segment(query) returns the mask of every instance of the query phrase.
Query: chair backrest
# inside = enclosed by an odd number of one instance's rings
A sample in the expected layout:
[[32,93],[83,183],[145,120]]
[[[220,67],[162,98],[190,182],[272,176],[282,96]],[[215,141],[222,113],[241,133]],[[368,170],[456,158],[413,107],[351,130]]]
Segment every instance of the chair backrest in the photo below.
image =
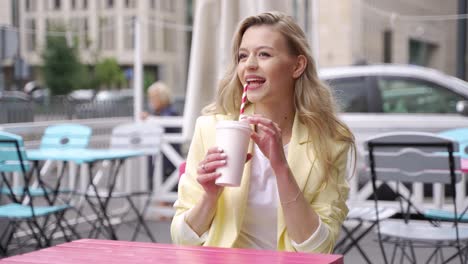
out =
[[27,157],[25,153],[23,141],[21,137],[17,135],[5,132],[0,131],[0,172],[19,172],[26,173],[29,169],[29,163]]
[[164,133],[164,129],[158,125],[152,122],[143,122],[141,123],[133,123],[123,124],[118,126],[113,129],[111,138],[111,142],[110,147],[116,149],[135,149],[139,150],[143,152],[147,155],[151,155],[158,154],[160,151],[162,139]]
[[460,153],[461,156],[468,155],[468,128],[455,128],[457,129],[452,129],[448,130],[438,133],[439,136],[445,137],[453,140],[458,142],[459,143],[459,147]]
[[379,135],[367,141],[368,159],[367,159],[372,176],[377,180],[390,181],[433,183],[439,183],[450,184],[453,176],[453,180],[457,182],[461,179],[460,164],[460,159],[459,155],[453,155],[458,151],[459,147],[458,143],[447,138],[430,133],[412,132],[394,132]]
[[88,146],[92,130],[90,127],[78,124],[60,124],[47,127],[41,140],[40,148],[71,149],[80,149],[85,148]]

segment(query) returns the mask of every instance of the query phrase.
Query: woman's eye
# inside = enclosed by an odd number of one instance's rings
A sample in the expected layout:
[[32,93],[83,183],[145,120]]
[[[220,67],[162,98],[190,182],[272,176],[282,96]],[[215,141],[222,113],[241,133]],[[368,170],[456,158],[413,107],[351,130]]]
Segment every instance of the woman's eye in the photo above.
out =
[[238,60],[240,61],[248,57],[247,56],[247,55],[242,53],[238,55]]
[[261,57],[270,57],[270,54],[266,52],[260,52],[259,55]]

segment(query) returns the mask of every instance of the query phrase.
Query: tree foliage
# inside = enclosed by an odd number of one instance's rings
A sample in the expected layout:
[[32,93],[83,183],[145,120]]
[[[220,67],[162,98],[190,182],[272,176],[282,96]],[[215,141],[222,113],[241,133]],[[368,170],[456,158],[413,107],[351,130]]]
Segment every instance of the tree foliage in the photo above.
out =
[[156,79],[153,72],[149,71],[144,71],[144,90],[147,91],[150,85],[151,86],[155,81],[156,83]]
[[114,58],[105,58],[97,63],[95,67],[95,79],[98,86],[101,87],[103,86],[108,89],[117,86],[122,86],[125,82],[125,77],[123,72],[120,68],[116,59]]
[[[43,64],[42,71],[45,84],[50,89],[52,93],[57,95],[66,94],[76,89],[82,88],[88,83],[88,73],[86,67],[80,62],[78,50],[75,44],[70,47],[64,34],[58,34],[54,35],[48,35],[46,39],[46,45],[42,54]],[[56,26],[53,31],[60,32],[65,32],[64,27]]]

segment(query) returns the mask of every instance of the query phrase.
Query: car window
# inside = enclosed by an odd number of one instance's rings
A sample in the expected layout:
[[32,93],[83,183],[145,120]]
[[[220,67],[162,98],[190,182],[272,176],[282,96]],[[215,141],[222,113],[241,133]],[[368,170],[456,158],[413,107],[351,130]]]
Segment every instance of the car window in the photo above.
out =
[[368,108],[367,92],[365,82],[365,77],[354,77],[348,78],[330,79],[325,81],[330,85],[334,92],[335,97],[340,107],[341,111],[346,112],[368,112]]
[[446,88],[430,82],[407,78],[403,79],[399,78],[379,78],[378,83],[378,88],[380,91],[382,99],[382,107],[384,113],[456,113],[456,103],[461,100],[463,100],[463,97]]

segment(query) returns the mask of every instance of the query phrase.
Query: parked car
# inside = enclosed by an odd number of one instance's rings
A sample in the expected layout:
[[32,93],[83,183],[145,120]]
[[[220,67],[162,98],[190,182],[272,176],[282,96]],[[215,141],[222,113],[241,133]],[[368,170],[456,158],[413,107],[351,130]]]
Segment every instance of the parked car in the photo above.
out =
[[29,122],[34,122],[34,113],[33,109],[34,107],[33,103],[30,98],[27,94],[19,91],[0,91],[0,123],[6,123]]
[[113,117],[132,116],[133,110],[133,91],[130,89],[124,89],[120,90],[105,90],[97,92],[92,101],[77,104],[75,107],[75,116],[78,118],[96,118]]
[[324,68],[319,74],[321,79],[327,82],[333,89],[343,112],[341,117],[350,127],[356,138],[358,149],[358,174],[366,176],[363,156],[365,152],[363,146],[366,139],[379,133],[405,130],[431,132],[436,132],[459,127],[468,127],[468,83],[464,81],[435,70],[417,66],[405,65],[366,65],[332,68]]
[[[90,100],[91,95],[90,92],[82,91],[76,91],[72,94],[69,95],[69,99],[76,104],[75,109],[75,116],[78,118],[101,118],[108,117],[129,116],[133,116],[133,99],[134,95],[132,89],[124,89],[120,90],[105,90],[97,92]],[[173,98],[173,104],[176,111],[181,115],[183,114],[185,99],[186,98],[177,96]],[[144,98],[143,105],[146,106],[146,98]]]

